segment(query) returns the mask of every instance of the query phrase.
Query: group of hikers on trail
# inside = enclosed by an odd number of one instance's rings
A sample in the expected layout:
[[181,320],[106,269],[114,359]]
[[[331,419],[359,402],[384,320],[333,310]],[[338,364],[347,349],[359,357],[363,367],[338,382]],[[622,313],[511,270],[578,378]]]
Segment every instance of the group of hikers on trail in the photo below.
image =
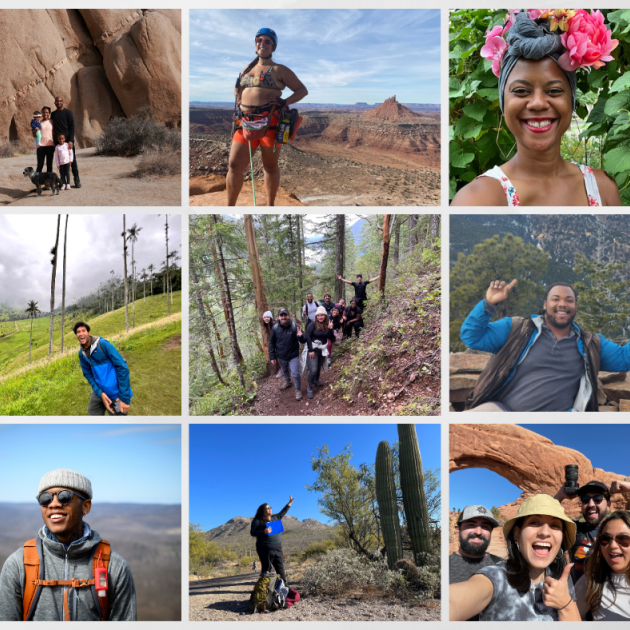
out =
[[[313,293],[308,293],[302,311],[305,331],[291,319],[288,309],[280,308],[278,314],[278,321],[274,322],[271,311],[266,311],[263,316],[263,321],[269,332],[269,355],[271,363],[280,366],[275,378],[284,377],[285,381],[279,390],[290,389],[292,377],[297,401],[302,400],[301,379],[307,372],[307,398],[312,399],[314,395],[314,387],[324,386],[320,379],[322,369],[326,371],[331,364],[333,344],[354,336],[359,337],[361,329],[364,325],[363,315],[367,300],[366,286],[370,283],[376,281],[378,277],[364,281],[362,275],[358,273],[355,283],[338,276],[339,280],[354,287],[355,295],[347,306],[345,299],[341,298],[337,304],[333,302],[330,294],[326,293],[322,301],[313,300]],[[300,344],[304,345],[300,361]]]
[[[487,552],[494,529],[501,526],[494,513],[482,505],[467,505],[459,515],[456,526],[459,537],[459,549],[449,556],[449,614],[452,621],[630,621],[630,511],[611,511],[611,494],[630,494],[630,481],[613,481],[609,487],[600,480],[592,480],[571,492],[565,483],[553,497],[546,494],[531,495],[521,503],[515,516],[505,521],[502,528],[507,550],[502,557]],[[580,498],[582,520],[574,520],[566,514],[562,501]]]

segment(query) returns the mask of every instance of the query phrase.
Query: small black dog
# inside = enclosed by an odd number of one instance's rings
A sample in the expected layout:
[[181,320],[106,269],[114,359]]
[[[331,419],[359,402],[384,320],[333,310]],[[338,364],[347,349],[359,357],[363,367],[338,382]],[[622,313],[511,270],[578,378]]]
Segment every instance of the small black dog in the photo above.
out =
[[23,172],[24,176],[29,178],[36,187],[37,195],[41,197],[42,189],[42,185],[49,185],[52,191],[52,195],[58,194],[61,186],[61,182],[59,177],[56,173],[52,172],[49,173],[37,172],[31,167],[26,167]]

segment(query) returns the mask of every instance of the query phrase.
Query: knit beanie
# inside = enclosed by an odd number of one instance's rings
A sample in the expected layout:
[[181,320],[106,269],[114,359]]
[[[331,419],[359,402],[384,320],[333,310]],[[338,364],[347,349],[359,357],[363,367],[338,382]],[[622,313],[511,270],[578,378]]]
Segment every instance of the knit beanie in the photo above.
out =
[[316,310],[316,315],[321,315],[319,314],[326,315],[328,314],[326,308],[322,306],[319,306]]
[[92,489],[90,480],[84,476],[72,470],[66,469],[57,469],[43,475],[39,483],[38,491],[37,495],[51,488],[59,487],[60,488],[67,488],[76,491],[87,498],[92,499]]
[[273,316],[271,311],[265,311],[263,315],[263,319],[265,317],[271,317],[269,318],[273,319]]

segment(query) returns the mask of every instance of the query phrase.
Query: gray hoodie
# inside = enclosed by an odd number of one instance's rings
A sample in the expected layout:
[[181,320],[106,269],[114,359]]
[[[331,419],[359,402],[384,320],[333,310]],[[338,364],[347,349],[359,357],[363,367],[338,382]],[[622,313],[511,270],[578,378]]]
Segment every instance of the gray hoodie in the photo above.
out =
[[[93,575],[89,552],[103,539],[96,531],[91,530],[89,536],[70,545],[67,552],[63,544],[47,538],[43,526],[38,535],[42,542],[45,572],[44,580],[92,579]],[[126,561],[112,549],[108,570],[108,621],[136,621],[137,615],[135,587],[130,569]],[[23,619],[23,599],[25,579],[24,562],[24,551],[23,546],[7,558],[0,574],[0,621],[19,621]],[[33,621],[64,621],[63,595],[67,586],[43,586],[33,617]],[[98,621],[100,617],[90,587],[70,588],[68,595],[71,621]]]

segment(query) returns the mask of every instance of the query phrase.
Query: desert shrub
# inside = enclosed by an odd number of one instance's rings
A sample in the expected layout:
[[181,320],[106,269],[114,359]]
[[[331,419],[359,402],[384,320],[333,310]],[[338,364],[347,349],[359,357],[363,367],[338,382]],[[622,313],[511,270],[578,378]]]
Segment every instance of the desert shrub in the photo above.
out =
[[348,549],[338,549],[327,552],[314,564],[308,567],[304,573],[302,582],[305,595],[332,596],[341,594],[348,591],[362,588],[371,584],[373,576],[373,569],[370,563],[361,558],[358,553]]
[[240,566],[245,567],[252,566],[253,563],[255,559],[251,556],[244,556],[239,559],[239,562]]
[[302,554],[302,559],[306,560],[312,557],[324,554],[336,548],[336,544],[334,540],[329,539],[319,542],[315,542],[309,545],[309,546]]
[[0,158],[6,158],[13,157],[18,150],[18,143],[14,141],[9,141],[0,144]]
[[146,152],[162,150],[176,152],[181,151],[181,133],[174,129],[169,128],[153,119],[150,108],[145,107],[140,109],[136,115],[130,118],[118,117],[111,119],[100,136],[96,138],[95,143],[96,153],[102,155],[112,155],[124,157],[136,156]]
[[418,569],[412,561],[403,558],[397,561],[393,567],[398,570],[404,575],[406,580],[410,583],[418,577]]
[[144,152],[141,157],[136,166],[136,170],[131,174],[135,177],[140,178],[155,175],[181,175],[181,151],[170,151],[159,148],[157,149]]
[[428,597],[439,597],[441,589],[441,576],[439,563],[436,565],[419,567],[417,570],[418,571],[418,575],[410,584],[413,589],[423,592]]

